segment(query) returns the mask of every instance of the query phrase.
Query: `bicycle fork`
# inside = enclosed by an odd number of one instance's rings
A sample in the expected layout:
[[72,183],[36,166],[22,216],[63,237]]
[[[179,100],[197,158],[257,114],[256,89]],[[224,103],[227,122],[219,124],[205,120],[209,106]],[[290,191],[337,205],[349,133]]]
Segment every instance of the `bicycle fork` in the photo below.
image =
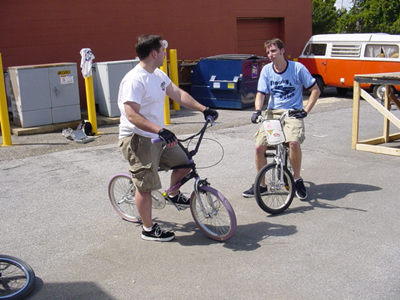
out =
[[211,198],[208,193],[205,193],[208,204],[211,209],[207,210],[203,202],[204,197],[201,197],[201,191],[199,190],[201,186],[208,186],[209,184],[206,179],[203,180],[197,177],[195,180],[194,187],[194,191],[199,203],[200,209],[206,219],[211,218],[218,213],[218,209],[215,207],[213,202]]
[[277,190],[281,189],[281,187],[285,185],[284,174],[284,166],[286,165],[287,159],[287,152],[282,150],[283,145],[276,145],[276,154],[274,158],[274,159],[276,163],[275,169],[277,169],[272,173],[271,184],[272,182],[271,188]]

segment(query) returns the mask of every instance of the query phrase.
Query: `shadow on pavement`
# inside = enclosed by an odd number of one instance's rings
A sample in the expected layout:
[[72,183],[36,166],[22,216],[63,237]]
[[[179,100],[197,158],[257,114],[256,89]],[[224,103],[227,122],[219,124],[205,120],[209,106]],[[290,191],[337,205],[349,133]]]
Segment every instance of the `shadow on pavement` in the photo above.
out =
[[339,183],[323,184],[317,185],[311,182],[307,182],[308,184],[308,201],[317,200],[328,200],[332,201],[337,200],[344,198],[348,195],[353,193],[368,192],[381,190],[381,188],[376,186],[363,184],[351,183]]
[[45,300],[56,299],[65,300],[69,299],[80,300],[94,299],[101,300],[116,300],[107,293],[97,284],[93,282],[72,282],[50,283],[45,283],[38,277],[36,277],[36,285],[34,291],[25,299],[32,299],[30,300],[38,299]]
[[[272,236],[287,236],[295,234],[297,231],[296,226],[292,225],[289,226],[285,225],[275,224],[268,222],[257,222],[257,223],[242,225],[238,225],[234,236],[229,240],[223,243],[225,248],[235,251],[252,251],[257,249],[262,246],[258,242]],[[176,242],[183,246],[207,246],[220,242],[208,238],[197,226],[194,222],[189,222],[185,224],[173,224],[168,222],[169,226],[171,226],[173,231],[178,235],[175,241]],[[181,231],[189,233],[188,235],[180,236]]]
[[[306,201],[301,201],[305,205],[292,208],[290,206],[283,214],[298,213],[302,213],[313,210],[316,208],[329,209],[339,209],[359,211],[363,212],[367,212],[367,210],[349,207],[337,206],[330,203],[321,202],[318,200],[336,201],[344,198],[348,195],[354,193],[369,192],[381,190],[382,188],[375,186],[362,184],[352,183],[337,183],[316,185],[311,182],[305,182],[306,184],[308,195]],[[267,217],[279,217],[279,213],[278,215],[270,215]]]

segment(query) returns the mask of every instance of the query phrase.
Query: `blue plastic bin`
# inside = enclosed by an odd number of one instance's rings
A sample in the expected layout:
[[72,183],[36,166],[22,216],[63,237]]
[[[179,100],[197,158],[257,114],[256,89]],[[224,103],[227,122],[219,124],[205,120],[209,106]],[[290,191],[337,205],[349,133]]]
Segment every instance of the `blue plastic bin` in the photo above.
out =
[[257,91],[257,84],[262,67],[270,61],[267,58],[254,55],[242,54],[226,54],[203,58],[199,61],[197,65],[193,68],[191,80],[191,95],[198,101],[204,105],[209,107],[218,108],[243,109],[254,105],[255,98]]

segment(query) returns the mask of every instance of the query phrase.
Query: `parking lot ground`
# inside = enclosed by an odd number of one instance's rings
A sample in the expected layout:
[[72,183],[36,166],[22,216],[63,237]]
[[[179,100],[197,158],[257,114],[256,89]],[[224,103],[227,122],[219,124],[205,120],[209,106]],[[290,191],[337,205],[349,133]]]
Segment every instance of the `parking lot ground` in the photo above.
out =
[[[159,299],[358,299],[363,300],[400,299],[400,230],[398,186],[399,157],[351,150],[352,99],[329,96],[321,97],[313,112],[306,118],[307,138],[303,145],[303,159],[302,174],[308,190],[308,201],[294,200],[290,208],[282,215],[272,216],[259,209],[254,199],[244,199],[240,194],[251,185],[255,176],[253,135],[258,126],[250,123],[251,109],[237,111],[220,110],[219,122],[206,133],[207,140],[196,158],[201,178],[206,178],[230,201],[236,213],[238,224],[235,236],[226,243],[215,242],[203,235],[196,226],[188,210],[180,212],[170,206],[154,211],[153,217],[162,227],[175,231],[176,239],[168,243],[147,242],[140,238],[140,226],[121,220],[113,210],[107,196],[107,184],[113,174],[126,171],[127,165],[117,147],[117,124],[99,127],[103,133],[91,143],[82,145],[66,140],[60,132],[13,137],[14,146],[0,147],[0,200],[1,252],[21,258],[32,266],[38,278],[36,289],[28,299]],[[183,136],[199,130],[203,119],[202,114],[182,110],[172,117],[171,130]],[[382,120],[373,108],[362,102],[362,137],[381,133]],[[223,160],[215,166],[206,168],[222,155],[217,142],[223,147]],[[161,174],[163,183],[167,185],[169,174]],[[187,194],[192,187],[189,182],[182,190]]]

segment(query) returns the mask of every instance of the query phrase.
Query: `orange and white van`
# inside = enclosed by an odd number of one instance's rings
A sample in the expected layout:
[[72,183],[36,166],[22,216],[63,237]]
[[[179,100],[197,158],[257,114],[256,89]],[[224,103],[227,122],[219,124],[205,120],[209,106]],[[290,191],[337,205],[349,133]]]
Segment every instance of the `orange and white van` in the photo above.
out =
[[[305,65],[312,75],[316,78],[322,92],[325,86],[336,87],[339,94],[345,95],[349,88],[353,88],[354,74],[368,74],[394,72],[400,72],[400,60],[399,56],[400,42],[400,35],[393,35],[381,33],[376,34],[366,33],[362,34],[325,34],[312,36],[305,46],[304,50],[299,57],[298,61]],[[376,98],[381,97],[384,86],[373,85],[369,84],[361,84],[362,88],[368,90],[373,93]],[[394,86],[395,91],[400,92],[400,86]]]

